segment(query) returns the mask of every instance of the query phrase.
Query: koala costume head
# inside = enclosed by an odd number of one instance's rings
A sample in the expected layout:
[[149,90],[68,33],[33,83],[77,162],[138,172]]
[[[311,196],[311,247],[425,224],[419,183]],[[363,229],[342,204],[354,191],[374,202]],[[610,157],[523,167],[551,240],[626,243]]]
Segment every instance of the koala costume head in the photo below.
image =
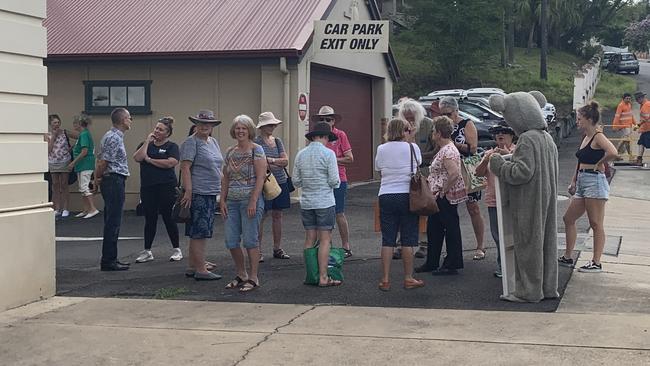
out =
[[541,108],[545,106],[547,102],[545,97],[540,91],[532,91],[530,92],[516,92],[505,95],[492,95],[489,99],[490,107],[497,112],[503,113],[506,123],[513,128],[517,136],[529,130],[543,130],[548,127]]

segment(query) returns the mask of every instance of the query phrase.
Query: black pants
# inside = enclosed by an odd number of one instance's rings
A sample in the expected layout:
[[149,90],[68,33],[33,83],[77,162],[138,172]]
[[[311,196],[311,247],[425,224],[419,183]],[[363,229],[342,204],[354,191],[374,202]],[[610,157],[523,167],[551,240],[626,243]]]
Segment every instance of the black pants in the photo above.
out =
[[120,230],[122,214],[125,197],[125,185],[126,177],[112,172],[111,174],[104,176],[101,182],[101,192],[104,202],[104,223],[101,264],[108,265],[116,263],[118,254],[117,245]]
[[437,203],[440,210],[437,214],[428,217],[427,226],[427,230],[428,246],[426,263],[424,264],[425,268],[437,269],[440,264],[440,259],[443,241],[446,243],[446,248],[447,254],[440,268],[459,269],[463,268],[462,245],[462,240],[457,209],[457,205],[452,204],[445,198],[438,198]]
[[162,216],[166,229],[172,245],[175,249],[179,247],[179,233],[177,225],[172,218],[172,207],[176,199],[175,182],[168,184],[162,184],[151,186],[141,187],[140,197],[144,211],[145,220],[144,237],[145,249],[150,250],[156,234],[158,215]]

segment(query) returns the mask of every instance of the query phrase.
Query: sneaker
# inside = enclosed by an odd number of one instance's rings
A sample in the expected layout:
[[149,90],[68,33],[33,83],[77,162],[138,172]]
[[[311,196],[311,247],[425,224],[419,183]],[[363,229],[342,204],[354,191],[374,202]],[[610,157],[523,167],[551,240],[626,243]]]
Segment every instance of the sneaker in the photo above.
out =
[[401,259],[401,248],[398,248],[394,250],[393,254],[392,259],[397,260]]
[[55,210],[54,213],[55,213],[55,217],[57,217],[61,216],[61,211],[57,210]]
[[82,212],[79,213],[74,216],[76,218],[82,218],[86,216],[87,214],[87,213],[82,211]]
[[260,263],[264,263],[265,261],[263,254],[260,253],[259,262]]
[[502,278],[502,272],[500,268],[496,270],[495,270],[493,274],[494,274],[494,276],[498,278]]
[[67,210],[63,210],[61,213],[61,217],[65,217],[64,218],[69,216],[70,214],[71,213]]
[[[182,252],[180,248],[174,248],[173,254],[170,257],[169,261],[179,261],[183,259],[183,257]],[[153,257],[152,258],[153,260]]]
[[99,210],[95,210],[95,211],[89,213],[85,216],[82,218],[86,219],[89,219],[95,216],[101,212]]
[[578,269],[579,272],[592,273],[598,273],[602,272],[602,264],[597,264],[593,261],[589,261],[588,263],[582,266]]
[[564,255],[558,258],[558,264],[562,266],[570,268],[574,268],[575,264],[573,259],[571,258],[566,258]]
[[149,250],[143,250],[140,255],[136,258],[135,262],[138,263],[143,263],[151,261],[155,260],[154,259],[154,258],[151,251]]
[[417,258],[426,258],[427,254],[427,247],[420,246],[414,255]]

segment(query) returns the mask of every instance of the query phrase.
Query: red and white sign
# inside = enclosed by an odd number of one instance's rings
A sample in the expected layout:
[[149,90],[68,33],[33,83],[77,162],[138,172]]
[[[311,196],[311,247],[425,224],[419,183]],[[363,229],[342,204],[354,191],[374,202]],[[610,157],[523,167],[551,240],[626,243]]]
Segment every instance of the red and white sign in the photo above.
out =
[[307,96],[303,93],[301,93],[299,97],[298,102],[299,117],[301,121],[305,121],[305,120],[307,116],[308,107],[307,100]]

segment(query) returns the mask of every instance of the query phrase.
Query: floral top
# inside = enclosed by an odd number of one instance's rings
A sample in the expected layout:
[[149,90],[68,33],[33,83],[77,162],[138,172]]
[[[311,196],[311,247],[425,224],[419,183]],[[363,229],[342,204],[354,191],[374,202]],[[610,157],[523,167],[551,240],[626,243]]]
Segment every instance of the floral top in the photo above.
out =
[[[461,170],[460,154],[452,142],[441,148],[432,161],[430,168],[430,173],[428,178],[428,182],[434,195],[438,195],[446,183],[448,179],[449,174],[444,165],[444,161],[448,159],[453,161],[458,167],[459,174]],[[467,200],[466,188],[462,177],[459,177],[454,185],[445,195],[450,204],[458,204]]]
[[69,163],[71,160],[71,156],[70,152],[67,138],[66,134],[63,130],[55,139],[53,142],[53,146],[51,151],[48,155],[48,162],[51,164],[56,164]]
[[236,201],[245,200],[249,199],[256,185],[256,177],[254,165],[254,160],[263,160],[266,158],[263,148],[255,143],[253,149],[243,152],[240,151],[234,147],[229,149],[226,154],[225,163],[226,167],[224,173],[228,175],[229,181],[227,200]]

